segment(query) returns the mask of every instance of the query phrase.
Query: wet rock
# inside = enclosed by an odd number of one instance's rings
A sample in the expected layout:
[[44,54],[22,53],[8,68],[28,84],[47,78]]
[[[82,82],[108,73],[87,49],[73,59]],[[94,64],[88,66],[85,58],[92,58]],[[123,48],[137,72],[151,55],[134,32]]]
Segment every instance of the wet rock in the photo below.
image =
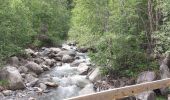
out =
[[49,71],[50,69],[51,68],[45,65],[41,65],[44,71]]
[[47,88],[47,87],[44,83],[40,83],[39,86],[44,92]]
[[101,74],[99,68],[96,68],[87,76],[90,81],[94,82],[101,79]]
[[86,63],[82,63],[78,66],[78,70],[80,73],[80,75],[87,75],[88,74],[89,66],[86,65]]
[[34,91],[36,91],[37,95],[42,95],[43,93],[43,89],[42,89],[38,87],[34,87]]
[[31,97],[27,100],[37,100],[35,98]]
[[58,62],[54,65],[57,66],[62,66],[62,63],[60,62]]
[[148,92],[144,92],[138,95],[136,95],[137,100],[156,100],[156,94],[152,91],[146,91]]
[[72,67],[76,67],[79,66],[80,63],[84,63],[86,61],[84,60],[76,60],[72,62],[71,65]]
[[20,73],[28,73],[28,68],[24,66],[20,66],[18,69]]
[[152,81],[156,80],[156,76],[155,72],[148,71],[144,72],[140,73],[140,74],[137,79],[137,83],[149,82]]
[[74,58],[68,55],[63,55],[62,62],[65,63],[70,63],[74,61]]
[[55,57],[54,59],[57,61],[62,61],[62,57]]
[[18,70],[14,67],[10,66],[6,66],[8,67],[4,67],[0,72],[0,79],[4,80],[8,80],[9,89],[13,90],[24,89],[25,87],[24,83],[23,82],[22,77]]
[[76,84],[78,87],[83,88],[90,83],[89,80],[87,80],[84,76],[80,76],[76,75],[77,76],[73,76],[72,79],[74,81],[73,84]]
[[28,87],[32,87],[36,85],[39,79],[34,77],[33,75],[29,74],[27,74],[25,78],[26,84]]
[[28,71],[31,71],[37,74],[41,74],[43,72],[43,68],[42,70],[41,65],[40,67],[37,63],[33,62],[29,62],[24,66],[26,67],[30,70]]
[[83,95],[88,94],[95,93],[95,92],[93,88],[93,84],[88,84],[90,85],[86,85],[79,93],[79,95]]
[[44,84],[49,87],[58,87],[58,84],[57,84],[53,82],[45,82]]
[[10,90],[6,90],[2,91],[2,92],[4,96],[8,96],[12,95],[12,91]]
[[68,55],[72,57],[75,57],[76,56],[76,52],[75,51],[71,51],[70,49],[70,51],[64,50],[65,51],[61,51],[56,55],[62,57],[64,55]]

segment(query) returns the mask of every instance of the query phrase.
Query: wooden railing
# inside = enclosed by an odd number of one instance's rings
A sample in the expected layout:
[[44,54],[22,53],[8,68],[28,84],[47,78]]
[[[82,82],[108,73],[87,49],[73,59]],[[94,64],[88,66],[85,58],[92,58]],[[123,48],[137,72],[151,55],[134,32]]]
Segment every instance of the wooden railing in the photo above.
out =
[[125,97],[132,96],[136,94],[142,93],[143,92],[157,89],[162,88],[169,87],[170,85],[170,78],[166,78],[168,79],[165,79],[149,82],[133,85],[119,88],[117,88],[105,91],[97,93],[90,94],[81,96],[79,96],[67,99],[65,100],[111,100],[120,99]]

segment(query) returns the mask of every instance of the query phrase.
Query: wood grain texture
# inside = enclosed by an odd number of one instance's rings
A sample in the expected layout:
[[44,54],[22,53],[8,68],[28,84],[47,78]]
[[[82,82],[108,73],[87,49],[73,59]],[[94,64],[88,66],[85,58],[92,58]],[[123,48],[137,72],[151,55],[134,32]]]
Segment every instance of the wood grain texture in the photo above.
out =
[[82,96],[75,97],[67,99],[65,100],[113,100],[123,98],[128,96],[132,96],[139,93],[146,91],[148,91],[161,88],[168,87],[170,86],[170,78],[165,79],[161,80],[160,80],[149,82],[134,85],[118,88],[117,88],[105,91],[97,93],[90,94]]

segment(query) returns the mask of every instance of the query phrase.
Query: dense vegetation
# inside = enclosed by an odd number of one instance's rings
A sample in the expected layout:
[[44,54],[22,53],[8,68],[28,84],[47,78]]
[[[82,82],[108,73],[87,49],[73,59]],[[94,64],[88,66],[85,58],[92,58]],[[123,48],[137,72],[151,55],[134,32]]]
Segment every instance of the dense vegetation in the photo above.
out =
[[170,40],[170,35],[169,31],[170,27],[170,1],[168,0],[4,0],[0,0],[0,60],[1,60],[17,53],[21,50],[26,47],[37,47],[54,45],[61,42],[63,40],[67,39],[67,32],[70,40],[76,40],[80,46],[95,48],[97,52],[95,53],[90,53],[92,60],[100,66],[104,74],[113,73],[121,75],[127,75],[132,76],[142,70],[147,70],[156,69],[158,65],[158,61],[157,61],[162,54],[169,50]]
[[81,46],[84,46],[97,48],[97,53],[92,53],[91,55],[92,59],[100,65],[104,74],[111,73],[122,75],[127,75],[132,76],[142,70],[147,70],[156,69],[158,65],[157,58],[159,58],[162,53],[166,52],[169,48],[169,30],[168,32],[169,26],[169,11],[170,5],[168,0],[75,0],[75,7],[72,11],[72,18],[71,20],[72,24],[71,28],[69,32],[70,39],[74,39],[79,42]]
[[0,0],[0,52],[0,57],[1,61],[4,58],[8,57],[17,53],[25,47],[30,46],[41,46],[46,44],[55,42],[59,43],[59,41],[66,38],[68,29],[69,29],[68,25],[70,12],[69,11],[67,7],[68,2],[66,1],[68,0],[4,0]]

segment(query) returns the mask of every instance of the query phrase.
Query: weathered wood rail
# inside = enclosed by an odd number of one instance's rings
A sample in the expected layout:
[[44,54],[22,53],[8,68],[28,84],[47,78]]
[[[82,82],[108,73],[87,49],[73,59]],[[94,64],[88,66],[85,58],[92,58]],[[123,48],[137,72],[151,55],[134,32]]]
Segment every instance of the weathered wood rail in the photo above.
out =
[[148,91],[161,88],[169,87],[170,85],[170,78],[166,78],[168,79],[165,79],[149,82],[133,85],[119,88],[117,88],[105,91],[97,93],[90,94],[86,95],[80,96],[75,97],[66,99],[67,100],[111,100],[120,99],[125,97],[132,96],[136,94],[138,94],[142,92]]

